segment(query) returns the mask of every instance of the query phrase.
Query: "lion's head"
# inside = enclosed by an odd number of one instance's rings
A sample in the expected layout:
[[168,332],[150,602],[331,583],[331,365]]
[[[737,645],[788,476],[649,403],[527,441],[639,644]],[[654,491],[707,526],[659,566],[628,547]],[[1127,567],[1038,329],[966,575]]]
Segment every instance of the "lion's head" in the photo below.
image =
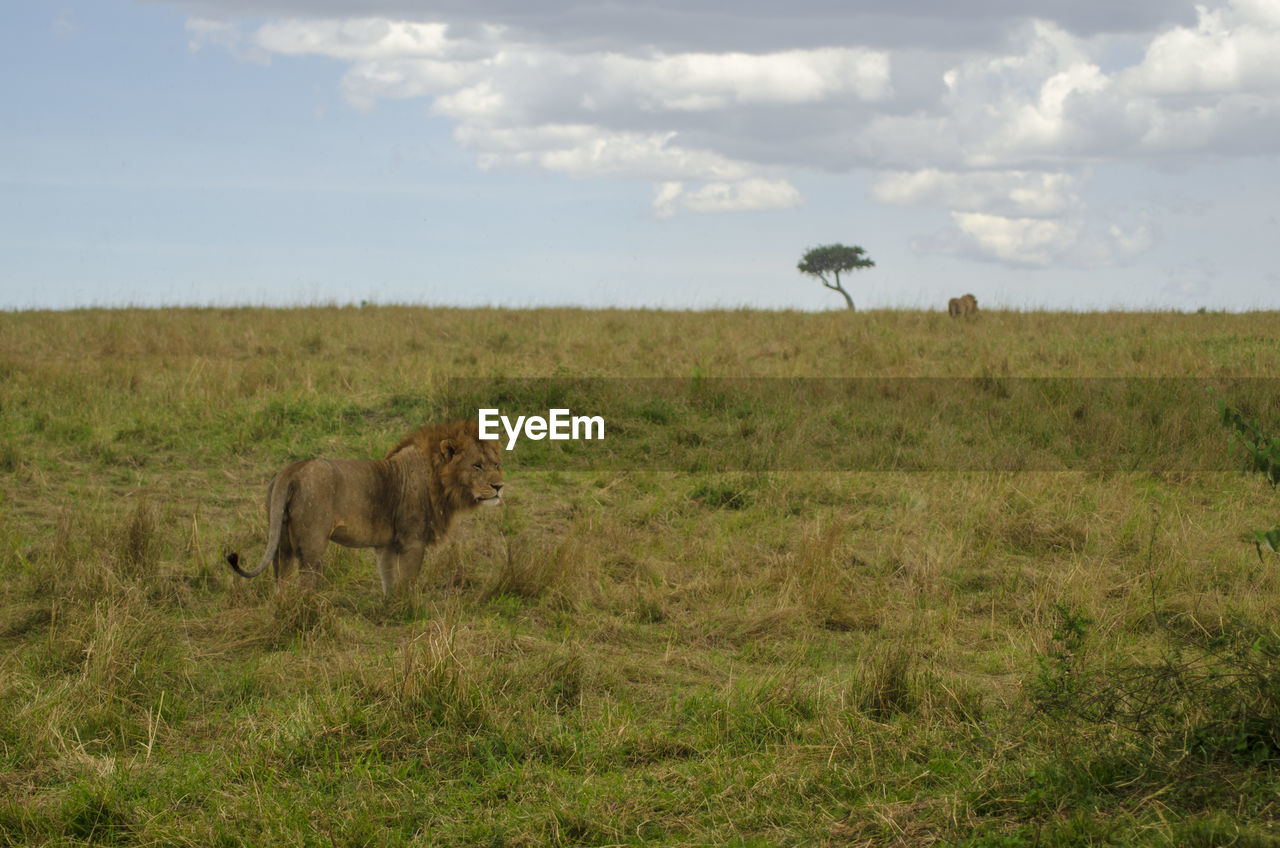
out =
[[446,488],[468,493],[474,503],[489,506],[501,505],[501,491],[503,484],[500,449],[496,441],[481,441],[468,434],[464,437],[448,439],[442,442],[441,449],[446,452],[447,461],[441,472],[441,479]]
[[492,440],[480,440],[478,422],[473,419],[455,421],[448,424],[422,429],[408,436],[389,453],[387,457],[392,457],[404,447],[415,446],[430,459],[441,493],[453,509],[467,509],[482,505],[496,506],[501,504],[503,481],[500,444]]

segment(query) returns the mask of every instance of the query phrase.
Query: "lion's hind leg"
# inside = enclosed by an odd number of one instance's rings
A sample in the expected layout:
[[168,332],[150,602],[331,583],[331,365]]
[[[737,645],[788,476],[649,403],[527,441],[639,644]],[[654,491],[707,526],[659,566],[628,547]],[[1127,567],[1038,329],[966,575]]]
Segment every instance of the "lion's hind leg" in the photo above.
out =
[[318,587],[322,566],[322,560],[329,543],[327,533],[314,531],[296,534],[291,540],[291,557],[286,569],[291,573],[295,562],[299,568],[301,585],[304,590],[313,591]]
[[293,541],[291,529],[286,525],[281,534],[280,542],[273,561],[273,572],[277,583],[291,576],[296,569],[297,561],[297,551]]

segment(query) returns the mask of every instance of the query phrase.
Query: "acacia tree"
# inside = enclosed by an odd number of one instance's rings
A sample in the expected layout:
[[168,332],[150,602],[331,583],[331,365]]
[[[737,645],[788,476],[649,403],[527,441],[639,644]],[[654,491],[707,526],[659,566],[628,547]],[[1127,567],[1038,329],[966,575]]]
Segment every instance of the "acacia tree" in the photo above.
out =
[[820,280],[824,286],[843,295],[850,310],[854,310],[854,304],[850,295],[841,285],[839,274],[868,267],[874,267],[875,263],[867,257],[864,249],[858,246],[847,246],[838,243],[812,248],[806,252],[797,267],[800,272],[813,276]]

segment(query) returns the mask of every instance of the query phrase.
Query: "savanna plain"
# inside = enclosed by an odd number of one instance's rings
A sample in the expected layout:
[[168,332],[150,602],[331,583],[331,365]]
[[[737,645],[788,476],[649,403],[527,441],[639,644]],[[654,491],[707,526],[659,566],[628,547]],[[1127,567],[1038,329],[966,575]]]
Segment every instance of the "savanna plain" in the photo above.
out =
[[[1216,390],[1272,431],[1279,418],[1280,314],[983,312],[967,321],[927,312],[832,313],[473,310],[372,306],[361,308],[105,310],[0,313],[0,845],[234,845],[1271,845],[1280,842],[1280,599],[1276,555],[1258,552],[1248,533],[1280,524],[1280,498],[1261,475],[1241,472],[1216,408]],[[506,506],[464,514],[411,587],[384,600],[371,553],[330,546],[318,591],[233,575],[222,556],[233,549],[255,564],[266,544],[265,487],[277,469],[309,455],[379,458],[407,432],[487,401],[514,414],[544,414],[584,378],[606,387],[604,443],[523,442],[505,456]],[[1120,452],[1118,434],[1151,434],[1137,455]],[[816,384],[816,401],[777,402],[777,394]]]

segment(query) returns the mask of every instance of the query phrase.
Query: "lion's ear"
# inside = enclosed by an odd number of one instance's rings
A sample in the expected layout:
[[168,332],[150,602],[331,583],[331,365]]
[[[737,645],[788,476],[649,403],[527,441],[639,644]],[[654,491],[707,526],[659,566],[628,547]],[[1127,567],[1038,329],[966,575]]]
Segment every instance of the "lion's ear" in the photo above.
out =
[[452,459],[457,452],[457,449],[452,439],[445,439],[440,442],[440,450],[446,462]]

